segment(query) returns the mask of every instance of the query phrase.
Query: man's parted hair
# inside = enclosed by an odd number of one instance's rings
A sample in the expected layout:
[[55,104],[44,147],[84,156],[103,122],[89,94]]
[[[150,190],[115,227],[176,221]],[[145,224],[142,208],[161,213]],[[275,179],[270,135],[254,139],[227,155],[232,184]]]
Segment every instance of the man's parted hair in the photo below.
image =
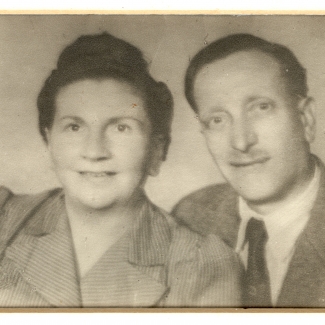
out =
[[224,58],[234,53],[242,51],[251,51],[255,50],[267,54],[273,58],[279,63],[282,76],[286,79],[287,90],[292,97],[293,98],[303,98],[307,97],[308,90],[306,76],[306,71],[302,65],[299,62],[291,50],[284,46],[276,43],[272,43],[258,37],[248,34],[233,34],[215,41],[207,46],[197,53],[191,61],[187,70],[185,78],[185,94],[188,101],[194,111],[197,112],[198,110],[193,93],[195,79],[198,73],[205,65]]
[[46,143],[46,129],[51,129],[54,119],[56,107],[56,96],[61,88],[80,80],[91,79],[99,80],[104,79],[114,79],[127,82],[133,87],[138,90],[144,101],[146,112],[151,123],[153,132],[152,136],[162,136],[165,142],[165,159],[171,138],[171,125],[173,114],[173,100],[172,95],[166,84],[154,80],[150,74],[148,68],[148,64],[144,58],[142,53],[138,48],[123,40],[106,33],[94,35],[85,35],[80,37],[74,42],[66,47],[59,57],[57,67],[46,80],[38,97],[37,103],[39,114],[39,130]]

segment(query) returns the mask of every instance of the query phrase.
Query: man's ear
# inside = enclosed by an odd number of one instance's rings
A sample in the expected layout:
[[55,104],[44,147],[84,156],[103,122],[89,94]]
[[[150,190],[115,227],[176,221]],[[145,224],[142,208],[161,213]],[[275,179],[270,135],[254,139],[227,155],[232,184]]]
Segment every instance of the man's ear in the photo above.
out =
[[301,115],[301,119],[304,129],[305,139],[310,143],[314,141],[315,137],[316,129],[315,112],[316,108],[314,99],[310,97],[309,97],[302,99],[299,104],[299,110]]
[[152,142],[150,148],[151,153],[150,156],[150,160],[148,166],[148,175],[152,176],[156,176],[159,174],[161,163],[165,160],[166,140],[163,136],[158,135],[153,137]]
[[204,134],[206,127],[206,126],[200,118],[198,114],[194,114],[196,115],[194,116],[199,126],[199,132],[202,134]]
[[44,129],[45,133],[45,142],[48,148],[50,147],[51,137],[50,132],[51,131],[47,128]]

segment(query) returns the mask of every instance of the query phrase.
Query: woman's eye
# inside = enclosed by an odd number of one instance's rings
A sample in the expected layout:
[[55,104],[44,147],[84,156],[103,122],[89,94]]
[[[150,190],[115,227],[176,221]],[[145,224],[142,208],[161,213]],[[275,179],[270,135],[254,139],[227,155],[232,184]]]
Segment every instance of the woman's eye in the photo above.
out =
[[259,109],[262,110],[267,110],[271,108],[273,106],[269,103],[266,103],[262,102],[264,103],[259,103],[258,106]]
[[76,124],[70,124],[68,127],[68,129],[74,132],[76,132],[80,130],[80,125]]

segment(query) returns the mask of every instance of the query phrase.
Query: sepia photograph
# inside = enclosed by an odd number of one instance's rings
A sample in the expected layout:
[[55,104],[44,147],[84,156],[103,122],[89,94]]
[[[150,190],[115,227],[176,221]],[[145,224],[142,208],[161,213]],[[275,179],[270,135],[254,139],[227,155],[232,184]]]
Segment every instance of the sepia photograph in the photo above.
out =
[[107,14],[0,14],[0,139],[0,310],[6,308],[191,308],[325,308],[325,52],[325,15]]

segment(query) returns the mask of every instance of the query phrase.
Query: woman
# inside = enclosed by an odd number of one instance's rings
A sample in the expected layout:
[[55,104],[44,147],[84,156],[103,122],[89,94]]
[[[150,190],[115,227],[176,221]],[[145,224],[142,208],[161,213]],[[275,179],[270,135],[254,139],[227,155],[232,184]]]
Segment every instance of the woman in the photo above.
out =
[[15,196],[3,188],[0,193],[3,203],[2,215],[0,221],[0,250],[2,254],[0,269],[0,306],[43,307],[59,306],[73,307],[196,306],[238,306],[238,281],[239,265],[235,254],[219,239],[213,236],[203,237],[175,224],[169,215],[152,204],[145,196],[143,187],[147,177],[157,175],[161,162],[165,159],[170,139],[172,112],[172,96],[166,85],[155,81],[149,74],[147,64],[138,48],[105,33],[100,35],[83,36],[65,49],[59,57],[57,67],[46,81],[38,97],[39,121],[40,132],[49,150],[55,171],[62,185],[60,189],[34,196]]

